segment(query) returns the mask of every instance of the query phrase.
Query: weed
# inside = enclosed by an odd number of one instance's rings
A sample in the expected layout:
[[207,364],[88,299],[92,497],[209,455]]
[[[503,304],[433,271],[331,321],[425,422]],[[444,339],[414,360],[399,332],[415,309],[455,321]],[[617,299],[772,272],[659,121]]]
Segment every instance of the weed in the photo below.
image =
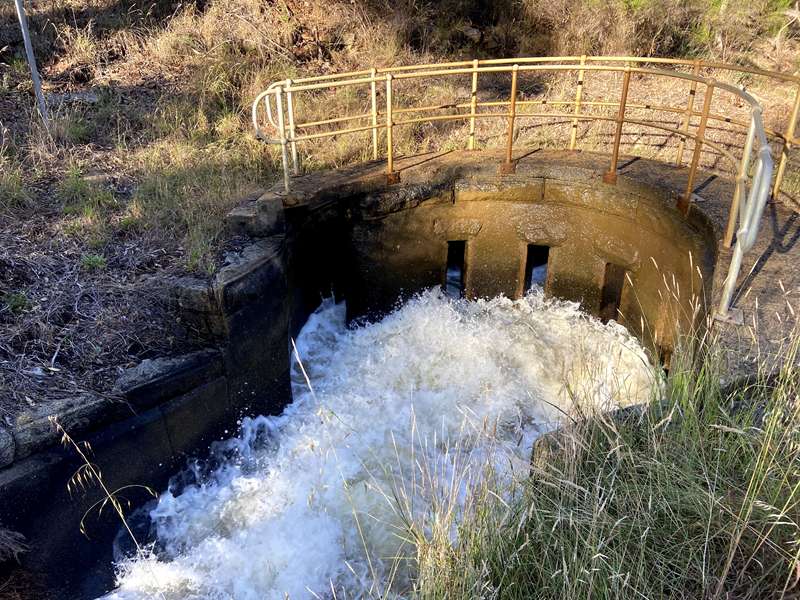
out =
[[86,254],[81,257],[81,267],[88,271],[97,271],[105,269],[107,265],[106,257],[98,254]]
[[64,213],[69,214],[78,214],[88,217],[93,217],[98,213],[116,206],[116,200],[112,192],[87,180],[80,169],[73,165],[68,170],[64,178],[59,185],[59,195],[64,203]]
[[[88,442],[78,442],[71,437],[55,416],[50,416],[49,420],[61,437],[61,442],[65,447],[73,449],[83,462],[78,469],[72,476],[67,484],[67,490],[71,494],[78,490],[85,490],[92,485],[96,485],[102,490],[102,498],[90,506],[84,514],[79,527],[81,532],[88,537],[86,526],[86,517],[96,509],[100,514],[108,505],[114,511],[135,546],[138,557],[145,557],[147,554],[140,544],[130,527],[125,516],[123,504],[129,507],[131,503],[120,493],[132,490],[142,490],[152,497],[157,497],[156,491],[147,486],[136,484],[131,484],[112,490],[107,486],[99,466],[91,460],[92,448]],[[163,598],[163,594],[159,593],[159,597]]]
[[7,308],[12,314],[21,314],[30,308],[31,304],[27,296],[24,292],[11,292],[3,295],[0,298]]
[[54,139],[59,142],[73,144],[82,144],[87,142],[94,137],[95,131],[93,124],[78,113],[72,112],[68,112],[51,119],[51,133]]
[[24,207],[30,199],[30,195],[26,189],[23,180],[21,168],[19,166],[10,164],[10,161],[3,160],[0,156],[0,208],[7,209]]

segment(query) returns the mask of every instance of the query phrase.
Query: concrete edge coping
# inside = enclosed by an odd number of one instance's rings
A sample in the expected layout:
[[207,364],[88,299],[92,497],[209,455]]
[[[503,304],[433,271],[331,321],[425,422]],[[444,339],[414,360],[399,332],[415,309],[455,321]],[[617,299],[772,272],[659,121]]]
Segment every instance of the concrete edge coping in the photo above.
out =
[[114,390],[109,394],[88,394],[69,398],[55,406],[48,406],[47,410],[32,414],[21,415],[14,427],[0,426],[0,471],[16,462],[57,443],[59,437],[49,420],[50,415],[58,417],[61,424],[73,434],[82,434],[138,414],[222,375],[223,369],[222,355],[218,350],[206,349],[179,356],[154,359],[146,359],[135,366],[125,370],[118,380]]

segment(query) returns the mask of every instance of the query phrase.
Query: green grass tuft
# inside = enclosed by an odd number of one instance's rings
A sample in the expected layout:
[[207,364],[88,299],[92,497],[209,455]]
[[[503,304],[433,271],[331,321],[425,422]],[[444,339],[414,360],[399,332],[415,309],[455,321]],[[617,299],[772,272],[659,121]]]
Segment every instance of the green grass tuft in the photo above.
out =
[[11,292],[3,295],[0,298],[2,302],[12,314],[21,314],[30,308],[31,304],[27,296],[24,292]]
[[86,254],[81,257],[81,264],[82,268],[88,271],[97,271],[105,269],[107,265],[106,257],[98,254]]

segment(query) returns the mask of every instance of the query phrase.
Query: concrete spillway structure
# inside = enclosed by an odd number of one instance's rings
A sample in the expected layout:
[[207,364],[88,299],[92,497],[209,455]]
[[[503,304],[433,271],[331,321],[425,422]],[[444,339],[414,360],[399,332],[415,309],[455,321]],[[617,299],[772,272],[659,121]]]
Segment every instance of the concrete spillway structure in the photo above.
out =
[[[517,152],[512,169],[498,173],[506,153],[488,150],[451,152],[393,159],[391,179],[386,177],[386,160],[293,178],[288,192],[282,183],[237,208],[228,217],[231,232],[247,240],[213,278],[154,279],[153,286],[207,337],[208,350],[187,356],[147,362],[123,375],[117,387],[122,400],[66,404],[60,411],[61,422],[75,437],[90,440],[110,489],[133,483],[161,488],[188,456],[204,452],[211,441],[232,434],[243,415],[276,412],[290,402],[290,342],[325,295],[347,301],[349,319],[376,318],[416,292],[438,285],[469,298],[521,295],[534,282],[552,296],[578,302],[587,313],[620,322],[643,341],[655,360],[667,360],[681,334],[705,327],[721,293],[731,251],[725,247],[730,199],[736,195],[736,183],[693,168],[679,168],[643,158],[617,156],[612,183],[606,154],[549,151]],[[109,556],[99,556],[111,546],[86,539],[77,532],[83,512],[98,499],[96,491],[71,499],[64,486],[77,465],[70,451],[61,449],[45,415],[35,415],[9,430],[0,429],[0,523],[23,532],[32,543],[23,565],[63,596],[89,596],[107,589]],[[800,287],[800,276],[792,266],[792,247],[800,235],[795,213],[776,203],[767,209],[768,223],[753,249],[754,268],[736,283],[755,292],[741,303],[747,317],[761,320],[762,350],[768,352],[781,331],[765,317],[786,307],[777,279],[786,291]],[[749,374],[747,338],[731,323],[716,323],[715,327],[729,353],[726,375],[732,381]],[[97,525],[93,540],[111,537],[119,524],[111,518]],[[703,183],[687,206],[680,206],[692,177]]]
[[[614,186],[602,183],[602,155],[536,152],[519,161],[514,176],[498,177],[493,153],[461,152],[400,160],[403,182],[388,187],[379,163],[297,178],[289,195],[276,188],[230,213],[230,229],[251,240],[211,281],[188,278],[154,282],[185,317],[208,335],[209,351],[149,364],[123,376],[120,390],[127,404],[77,405],[61,414],[61,422],[78,437],[90,440],[110,488],[136,483],[159,487],[192,455],[235,428],[242,415],[276,412],[292,400],[289,385],[290,343],[323,296],[332,294],[348,302],[349,317],[378,316],[415,292],[446,283],[448,267],[457,270],[458,290],[468,297],[519,296],[536,273],[547,294],[579,302],[587,312],[623,323],[651,349],[655,360],[668,357],[679,332],[705,325],[707,311],[720,287],[717,264],[727,256],[720,248],[726,216],[724,199],[730,185],[720,180],[708,186],[705,201],[695,204],[686,216],[676,209],[674,199],[686,173],[647,160],[628,160]],[[45,577],[53,589],[91,595],[109,584],[108,556],[97,556],[106,546],[80,536],[76,525],[97,494],[71,498],[63,487],[77,465],[70,452],[59,448],[44,416],[16,429],[11,463],[0,471],[2,522],[26,533],[34,549],[25,558],[26,568]],[[113,534],[118,524],[111,518],[96,525],[94,540]],[[793,214],[775,205],[776,218],[792,226]],[[740,361],[733,360],[730,374],[746,374]],[[798,276],[780,266],[788,283]]]
[[[369,167],[342,174],[310,176],[308,182],[296,181],[293,192],[284,200],[267,196],[233,215],[243,230],[258,234],[257,212],[270,202],[285,202],[287,247],[295,289],[313,288],[307,307],[331,290],[348,301],[349,317],[374,316],[392,308],[400,299],[427,288],[444,285],[449,265],[459,273],[461,291],[467,298],[520,297],[531,283],[531,270],[538,268],[546,294],[579,302],[586,312],[623,323],[658,354],[670,354],[677,331],[703,324],[711,296],[719,231],[702,210],[692,210],[686,218],[675,209],[673,192],[658,182],[656,164],[650,164],[650,181],[644,176],[612,186],[602,184],[597,175],[601,157],[538,153],[519,162],[514,177],[498,177],[488,154],[463,152],[408,160],[401,183],[387,188]],[[303,312],[296,322],[305,322]]]

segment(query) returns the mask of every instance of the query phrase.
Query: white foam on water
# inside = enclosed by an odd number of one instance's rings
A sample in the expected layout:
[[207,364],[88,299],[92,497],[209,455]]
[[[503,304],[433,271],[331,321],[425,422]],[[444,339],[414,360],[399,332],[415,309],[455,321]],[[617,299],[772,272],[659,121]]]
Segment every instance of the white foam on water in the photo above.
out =
[[401,539],[405,519],[423,519],[445,501],[457,508],[482,472],[470,466],[490,464],[501,481],[526,476],[534,438],[557,425],[565,412],[575,411],[575,402],[604,409],[649,400],[655,378],[640,344],[617,323],[605,325],[581,312],[575,303],[544,299],[539,289],[516,301],[503,298],[475,301],[451,300],[433,289],[413,299],[380,322],[351,329],[346,328],[344,306],[327,299],[310,318],[296,342],[313,391],[296,365],[292,372],[294,401],[280,416],[244,419],[241,435],[216,446],[216,466],[179,493],[164,492],[152,514],[162,552],[119,564],[118,587],[108,598],[224,599],[359,598],[384,591],[401,596],[413,575],[413,562],[397,562],[396,556],[414,554]]

